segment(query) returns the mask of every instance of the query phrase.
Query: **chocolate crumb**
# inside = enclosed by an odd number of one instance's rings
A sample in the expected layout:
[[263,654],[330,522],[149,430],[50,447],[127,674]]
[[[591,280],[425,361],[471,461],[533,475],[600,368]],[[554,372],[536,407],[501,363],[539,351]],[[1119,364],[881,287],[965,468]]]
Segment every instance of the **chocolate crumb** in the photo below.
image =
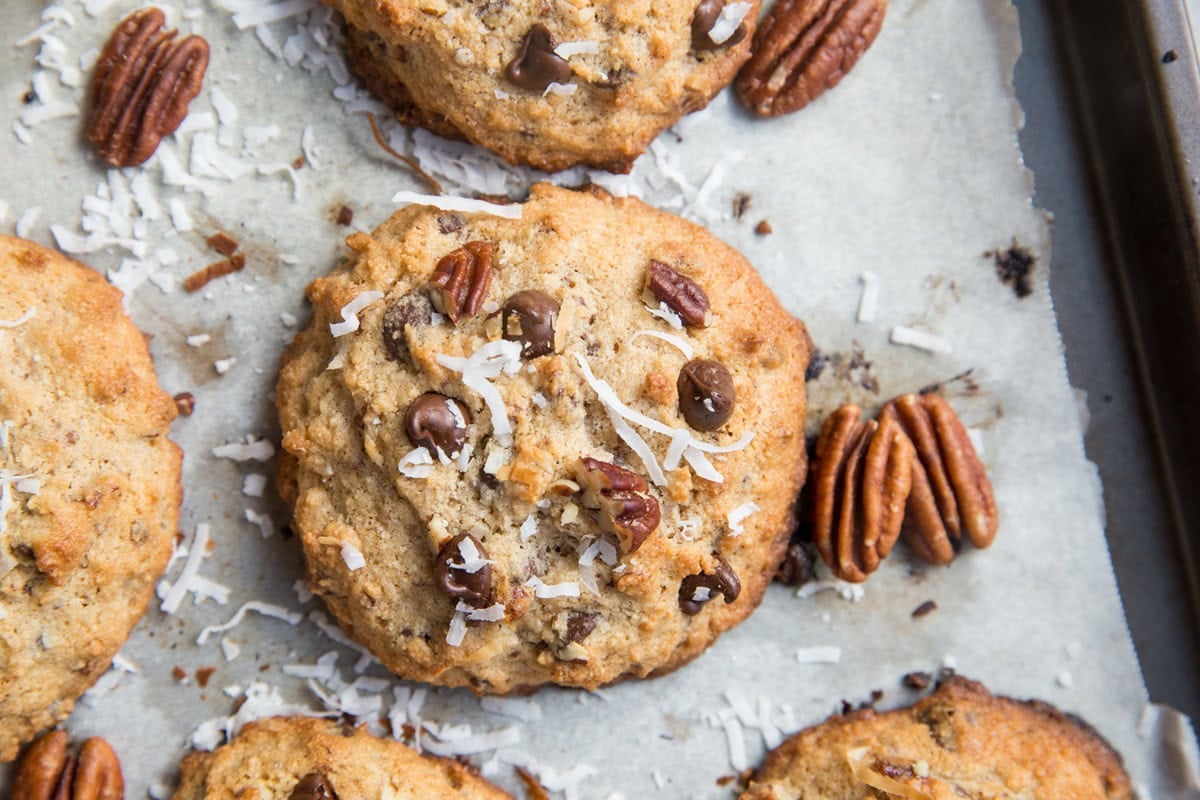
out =
[[193,394],[189,392],[180,392],[173,396],[178,416],[191,416],[194,410],[195,404],[195,398]]
[[1036,258],[1029,250],[1015,242],[1007,251],[995,251],[984,254],[993,257],[997,275],[1002,283],[1010,286],[1018,298],[1025,298],[1033,293],[1032,275],[1036,266]]
[[772,225],[765,219],[763,219],[756,225],[754,230],[757,235],[764,236],[773,233]]
[[901,684],[907,688],[917,690],[923,690],[929,687],[932,682],[932,675],[927,672],[916,671],[905,674],[901,680]]
[[830,362],[830,357],[823,353],[818,349],[814,349],[805,373],[805,381],[810,382],[819,379],[825,368]]
[[346,205],[342,205],[338,211],[336,217],[336,223],[341,226],[348,226],[352,223],[354,214],[353,209]]
[[238,250],[240,246],[239,242],[223,232],[218,232],[213,234],[206,239],[208,246],[222,255],[227,257],[231,256]]
[[198,685],[202,688],[206,688],[209,680],[216,670],[216,667],[204,667],[197,670],[195,675]]
[[306,163],[303,155],[296,157],[292,163],[292,167],[297,170],[302,168]]
[[732,204],[732,210],[734,218],[740,220],[751,205],[751,195],[740,192],[733,197]]
[[36,95],[32,90],[29,90],[23,95],[22,100],[23,104],[30,105],[34,103],[36,99]]
[[1162,64],[1168,64],[1172,63],[1178,59],[1177,50],[1171,49],[1165,52],[1162,57]]
[[927,600],[912,611],[911,615],[914,619],[923,617],[935,611],[938,607],[935,601],[931,600]]
[[187,672],[178,665],[173,667],[172,671],[172,675],[175,680],[179,682],[183,682],[187,680],[188,676]]
[[185,290],[190,293],[198,291],[214,279],[237,272],[244,268],[246,263],[246,256],[242,253],[235,253],[231,256],[212,263],[186,278],[183,283]]
[[729,774],[721,776],[716,779],[716,785],[722,787],[728,786],[737,780],[737,775]]
[[517,774],[525,786],[529,800],[550,800],[550,796],[547,791],[530,772],[519,766],[514,767]]
[[806,583],[814,577],[814,559],[805,544],[794,541],[789,544],[785,556],[776,573],[774,580],[788,586],[797,587]]

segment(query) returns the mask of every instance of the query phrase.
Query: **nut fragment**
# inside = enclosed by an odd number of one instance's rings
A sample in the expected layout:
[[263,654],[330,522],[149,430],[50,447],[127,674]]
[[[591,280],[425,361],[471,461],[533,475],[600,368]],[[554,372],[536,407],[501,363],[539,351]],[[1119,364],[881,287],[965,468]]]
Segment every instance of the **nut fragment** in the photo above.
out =
[[945,399],[938,394],[908,395],[895,398],[884,407],[879,416],[880,422],[893,421],[903,429],[915,446],[912,488],[904,523],[904,538],[922,559],[935,564],[949,564],[964,533],[974,546],[986,549],[994,540],[998,527],[998,513],[991,484],[962,423]]
[[122,800],[124,786],[119,760],[109,744],[104,739],[93,737],[85,740],[77,757],[68,752],[68,734],[63,731],[52,731],[35,741],[29,748],[17,769],[10,796],[12,800]]
[[161,31],[166,18],[160,9],[149,7],[134,13],[118,24],[97,61],[91,90],[91,107],[86,126],[86,137],[97,145],[103,160],[119,168],[143,164],[153,154],[162,138],[174,132],[186,117],[188,103],[199,93],[209,57],[208,43],[194,34],[176,41],[176,31]]
[[603,530],[616,534],[621,551],[625,553],[635,552],[658,527],[661,517],[658,501],[648,493],[648,486],[643,478],[628,470],[590,457],[582,457],[575,467],[576,479],[583,489],[583,506],[600,511],[599,520]]
[[826,420],[817,443],[813,468],[812,517],[814,542],[823,560],[840,579],[852,582],[863,582],[890,552],[901,531],[906,501],[912,486],[913,445],[894,419],[863,422],[858,406],[847,403]]
[[734,602],[740,594],[741,585],[736,573],[722,557],[714,554],[717,564],[713,573],[702,573],[685,577],[681,583],[679,594],[679,603],[683,613],[690,616],[698,614],[704,605],[718,594],[723,595],[726,604]]
[[568,61],[556,54],[554,41],[548,28],[541,24],[534,24],[526,34],[517,56],[506,67],[505,76],[510,83],[518,87],[535,91],[543,91],[552,83],[567,83],[571,78],[573,73]]
[[432,288],[431,301],[437,311],[446,315],[456,324],[464,315],[474,315],[478,313],[484,301],[491,281],[493,248],[489,242],[472,241],[444,256],[438,263],[430,280]]
[[707,327],[712,323],[712,317],[709,300],[704,290],[694,281],[678,272],[665,263],[652,259],[646,273],[646,291],[656,300],[664,303],[681,318],[684,324],[691,327]]
[[482,607],[489,603],[492,595],[492,566],[481,543],[470,534],[462,533],[448,540],[440,549],[436,560],[435,577],[440,588],[451,597],[461,599],[473,606]]
[[741,70],[734,87],[743,104],[760,116],[776,116],[800,110],[825,91],[836,86],[874,41],[882,25],[886,10],[886,0],[777,0],[759,26],[753,40],[751,57]]
[[300,779],[290,795],[290,800],[339,800],[336,793],[325,776],[320,773],[313,772],[306,775]]

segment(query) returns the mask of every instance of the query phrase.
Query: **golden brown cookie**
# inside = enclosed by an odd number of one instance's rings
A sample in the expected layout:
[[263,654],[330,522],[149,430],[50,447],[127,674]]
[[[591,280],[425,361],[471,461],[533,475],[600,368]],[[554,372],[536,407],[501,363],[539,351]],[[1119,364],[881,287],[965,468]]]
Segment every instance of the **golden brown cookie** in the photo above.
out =
[[424,127],[441,135],[467,139],[497,152],[510,162],[555,171],[581,164],[626,173],[653,138],[685,114],[698,110],[731,81],[748,55],[761,1],[691,0],[607,0],[551,4],[529,0],[478,3],[461,0],[322,0],[346,16],[349,65],[375,94],[391,106],[403,123]]
[[364,728],[352,729],[329,720],[301,717],[277,717],[249,723],[227,744],[210,753],[196,752],[185,757],[181,765],[181,782],[172,800],[352,800],[360,798],[390,798],[394,800],[512,800],[511,796],[473,773],[455,760],[421,755],[399,742],[372,736]]
[[740,800],[854,800],[865,797],[898,797],[934,800],[955,800],[959,798],[1071,798],[1075,800],[1132,800],[1134,794],[1118,754],[1088,724],[1041,701],[1017,701],[991,695],[981,684],[954,676],[910,708],[881,713],[867,709],[839,716],[794,735],[769,754]]
[[810,347],[803,326],[786,312],[744,258],[701,228],[641,202],[538,184],[515,219],[414,206],[401,210],[372,234],[352,234],[348,261],[309,287],[314,317],[285,355],[276,395],[284,437],[279,486],[293,510],[312,585],[351,635],[402,677],[497,694],[525,690],[548,682],[588,688],[671,670],[695,657],[757,606],[784,552],[805,467],[803,378]]
[[121,293],[87,267],[28,241],[0,235],[0,762],[14,759],[19,744],[67,716],[77,697],[105,671],[147,606],[154,583],[165,568],[179,519],[181,452],[165,435],[176,412],[172,399],[159,388],[145,339],[122,310]]

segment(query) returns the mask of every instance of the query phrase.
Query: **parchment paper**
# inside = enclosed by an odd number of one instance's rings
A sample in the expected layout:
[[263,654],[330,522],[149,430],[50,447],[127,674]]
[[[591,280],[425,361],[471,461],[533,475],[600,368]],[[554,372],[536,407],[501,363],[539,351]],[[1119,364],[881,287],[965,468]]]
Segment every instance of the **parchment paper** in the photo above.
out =
[[[898,684],[903,673],[951,666],[1002,694],[1045,699],[1088,719],[1123,753],[1134,779],[1155,797],[1186,796],[1174,750],[1194,746],[1186,720],[1152,712],[1138,733],[1147,698],[1125,624],[1103,536],[1101,486],[1086,457],[1047,285],[1051,227],[1031,202],[1032,185],[1015,137],[1022,120],[1009,80],[1020,48],[1016,13],[1007,0],[893,0],[880,39],[842,85],[799,114],[774,121],[753,121],[726,95],[661,139],[626,182],[649,200],[697,216],[754,262],[789,309],[805,320],[828,365],[810,386],[810,426],[849,399],[871,409],[895,394],[951,379],[945,391],[978,438],[998,495],[1003,524],[994,547],[961,555],[949,569],[929,569],[898,551],[870,581],[856,603],[831,590],[803,597],[775,585],[758,612],[691,665],[667,677],[589,693],[548,689],[517,709],[529,722],[485,711],[465,692],[432,690],[420,712],[427,724],[470,723],[472,732],[500,731],[509,744],[471,756],[495,781],[519,793],[510,763],[527,763],[546,785],[579,797],[729,797],[716,781],[746,764],[730,762],[740,732],[749,764],[757,763],[768,739],[883,691],[880,708],[906,704],[916,696]],[[183,531],[188,545],[199,523],[211,524],[213,548],[199,573],[232,589],[226,605],[187,599],[173,617],[153,607],[121,653],[139,672],[111,671],[68,721],[74,736],[107,736],[123,759],[130,797],[167,793],[196,727],[233,713],[237,691],[263,681],[289,703],[326,709],[307,683],[282,669],[336,651],[338,676],[352,683],[359,654],[330,640],[308,616],[320,602],[301,602],[293,586],[302,573],[297,545],[279,533],[265,539],[244,513],[268,514],[278,531],[288,518],[269,484],[262,498],[244,495],[243,479],[254,472],[273,478],[274,464],[216,458],[211,449],[250,436],[278,439],[271,394],[281,350],[295,332],[280,314],[304,319],[303,286],[335,264],[347,231],[332,220],[343,203],[354,209],[354,225],[369,229],[387,217],[395,190],[424,188],[373,144],[365,118],[331,95],[342,69],[291,68],[228,14],[235,0],[182,4],[162,3],[182,30],[202,32],[213,46],[208,79],[192,113],[209,111],[217,87],[239,111],[235,121],[225,109],[225,152],[239,157],[248,126],[279,125],[280,134],[247,159],[251,164],[290,164],[302,154],[302,131],[312,126],[308,163],[297,170],[299,198],[283,173],[209,180],[213,195],[163,185],[161,157],[145,167],[163,215],[143,223],[150,257],[170,249],[128,299],[133,319],[150,335],[161,381],[169,392],[193,391],[196,413],[175,423],[173,435],[186,451]],[[73,115],[31,126],[24,145],[14,135],[40,44],[0,48],[2,185],[8,231],[29,207],[42,209],[27,235],[52,245],[51,222],[80,235],[81,200],[107,178]],[[63,0],[74,22],[53,31],[73,64],[137,4],[124,0]],[[245,271],[188,296],[178,281],[217,257],[202,241],[218,229],[237,237],[250,260]],[[997,279],[989,252],[1016,243],[1037,255],[1034,292],[1023,300]],[[202,627],[223,622],[248,600],[276,603],[307,616],[296,626],[250,613],[240,627],[196,645]],[[40,25],[42,6],[32,0],[7,0],[0,14],[2,38],[13,43]],[[893,325],[913,326],[945,338],[953,352],[933,354],[888,343]],[[119,246],[81,257],[135,284],[139,268]],[[875,322],[855,322],[862,271],[879,276],[881,302]],[[826,646],[841,648],[838,663],[801,663],[797,651]],[[195,228],[179,234],[167,221],[170,198],[181,200]],[[381,714],[393,706],[392,686],[415,689],[371,665],[365,674],[386,679]],[[268,24],[279,46],[309,16]],[[171,137],[167,144],[186,166],[189,143],[204,131]],[[78,105],[81,94],[48,73],[55,97]],[[740,221],[729,210],[737,192],[752,198]],[[395,144],[412,149],[410,135],[388,126]],[[926,599],[938,610],[917,620],[910,613]],[[232,662],[221,651],[222,637],[242,648]],[[513,170],[505,185],[514,189],[531,178]],[[198,686],[197,669],[216,667],[205,688]],[[762,218],[774,229],[767,237],[752,232]],[[235,357],[222,376],[213,363]]]

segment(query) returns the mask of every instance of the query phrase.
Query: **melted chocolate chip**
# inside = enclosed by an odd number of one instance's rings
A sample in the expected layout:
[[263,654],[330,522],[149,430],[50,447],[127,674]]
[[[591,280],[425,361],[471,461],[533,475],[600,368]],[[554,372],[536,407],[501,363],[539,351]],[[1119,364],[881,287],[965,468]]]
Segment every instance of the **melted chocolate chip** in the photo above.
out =
[[308,773],[297,783],[290,796],[290,800],[337,800],[337,795],[324,775],[317,773]]
[[596,613],[582,612],[571,612],[568,618],[567,627],[567,641],[575,643],[583,641],[593,632],[597,625],[600,615]]
[[701,0],[694,13],[692,23],[692,48],[697,51],[714,50],[734,45],[741,41],[746,35],[746,26],[742,23],[729,38],[720,43],[714,42],[710,35],[711,31],[725,7],[725,0]]
[[420,327],[431,324],[433,308],[431,303],[424,293],[418,291],[406,295],[389,303],[384,313],[381,327],[383,340],[386,351],[391,358],[402,363],[412,364],[411,354],[405,333],[406,326]]
[[690,426],[699,431],[712,431],[722,426],[731,417],[735,403],[735,390],[731,374],[721,363],[710,360],[698,359],[689,362],[681,369],[677,382],[678,401],[681,414]]
[[527,358],[533,358],[554,352],[555,323],[561,305],[546,293],[538,290],[524,290],[514,294],[504,304],[502,316],[503,339],[522,343],[522,355]]
[[436,560],[435,575],[439,588],[451,597],[461,599],[471,605],[478,607],[486,606],[490,602],[492,591],[492,567],[490,563],[479,567],[476,571],[472,572],[463,569],[464,558],[462,544],[469,541],[474,547],[480,559],[486,559],[487,555],[481,543],[469,534],[462,533],[449,540],[440,550]]
[[572,71],[567,61],[559,56],[553,51],[555,46],[549,30],[544,25],[536,24],[527,33],[516,58],[507,65],[505,75],[508,81],[517,87],[535,91],[543,91],[552,83],[566,83],[572,78]]
[[434,392],[428,392],[417,398],[409,407],[405,415],[404,427],[410,442],[417,447],[423,447],[435,458],[439,458],[439,451],[446,457],[455,457],[460,453],[468,438],[468,429],[471,419],[468,409],[456,399]]
[[734,602],[740,593],[740,581],[734,571],[722,557],[716,555],[717,565],[714,574],[702,573],[684,578],[680,585],[679,598],[680,609],[687,615],[697,615],[704,605],[718,594],[723,594],[726,604]]

